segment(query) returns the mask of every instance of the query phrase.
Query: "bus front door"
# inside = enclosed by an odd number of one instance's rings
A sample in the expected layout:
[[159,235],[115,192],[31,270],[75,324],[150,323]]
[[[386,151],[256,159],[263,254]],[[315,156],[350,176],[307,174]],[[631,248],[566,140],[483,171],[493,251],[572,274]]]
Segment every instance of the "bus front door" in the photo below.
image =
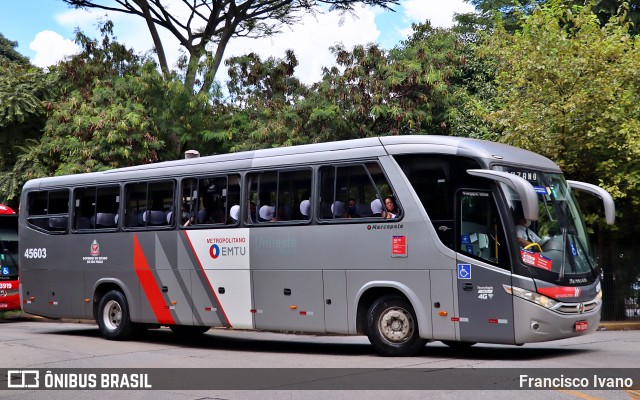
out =
[[456,197],[458,242],[456,250],[457,258],[457,280],[458,306],[459,338],[461,342],[473,343],[480,342],[513,344],[515,339],[513,320],[513,307],[512,296],[505,291],[503,285],[511,286],[511,276],[507,246],[503,229],[493,196],[491,192],[475,190],[461,190]]

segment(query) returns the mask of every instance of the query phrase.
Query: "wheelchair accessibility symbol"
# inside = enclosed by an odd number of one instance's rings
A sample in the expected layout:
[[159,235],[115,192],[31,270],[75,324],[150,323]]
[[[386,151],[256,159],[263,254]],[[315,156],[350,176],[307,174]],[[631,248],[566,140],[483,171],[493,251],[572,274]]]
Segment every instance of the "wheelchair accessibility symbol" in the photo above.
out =
[[471,265],[469,264],[458,264],[458,279],[471,279]]

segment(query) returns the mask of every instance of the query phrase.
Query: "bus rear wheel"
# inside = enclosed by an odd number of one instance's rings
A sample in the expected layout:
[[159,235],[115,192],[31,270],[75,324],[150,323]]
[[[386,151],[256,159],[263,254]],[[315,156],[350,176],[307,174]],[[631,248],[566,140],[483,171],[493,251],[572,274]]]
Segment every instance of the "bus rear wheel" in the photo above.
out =
[[124,295],[119,291],[115,290],[111,290],[104,295],[100,301],[98,307],[97,321],[101,335],[108,340],[125,340],[131,337],[135,331],[135,325],[130,320],[128,304]]
[[427,341],[419,337],[419,333],[417,319],[411,304],[401,297],[395,296],[384,296],[377,299],[373,303],[369,309],[367,317],[367,335],[371,343],[378,353],[384,356],[409,356],[415,354],[424,347]]

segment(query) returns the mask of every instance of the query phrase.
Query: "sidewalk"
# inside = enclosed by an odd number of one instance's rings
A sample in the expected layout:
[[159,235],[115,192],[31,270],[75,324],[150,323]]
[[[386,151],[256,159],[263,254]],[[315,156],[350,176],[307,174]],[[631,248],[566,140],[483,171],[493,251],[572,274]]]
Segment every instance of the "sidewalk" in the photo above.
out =
[[602,321],[597,329],[600,331],[608,330],[612,331],[629,330],[640,330],[640,318],[635,320],[623,321]]

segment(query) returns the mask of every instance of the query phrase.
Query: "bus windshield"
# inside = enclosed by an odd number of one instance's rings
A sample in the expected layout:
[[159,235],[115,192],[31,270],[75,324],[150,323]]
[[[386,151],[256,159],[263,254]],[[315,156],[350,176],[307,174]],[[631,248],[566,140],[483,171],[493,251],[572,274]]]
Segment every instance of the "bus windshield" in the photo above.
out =
[[539,221],[525,221],[522,216],[522,207],[518,195],[505,185],[503,185],[514,219],[519,235],[525,235],[531,244],[524,246],[519,242],[521,249],[520,253],[522,261],[525,265],[538,268],[555,274],[558,281],[566,277],[588,274],[595,271],[596,264],[590,244],[587,237],[587,230],[584,222],[583,215],[562,174],[556,173],[549,173],[513,167],[500,166],[494,169],[515,174],[530,182],[538,195]]
[[18,247],[17,224],[17,216],[12,215],[10,216],[0,216],[0,280],[12,280],[17,278],[18,274]]

